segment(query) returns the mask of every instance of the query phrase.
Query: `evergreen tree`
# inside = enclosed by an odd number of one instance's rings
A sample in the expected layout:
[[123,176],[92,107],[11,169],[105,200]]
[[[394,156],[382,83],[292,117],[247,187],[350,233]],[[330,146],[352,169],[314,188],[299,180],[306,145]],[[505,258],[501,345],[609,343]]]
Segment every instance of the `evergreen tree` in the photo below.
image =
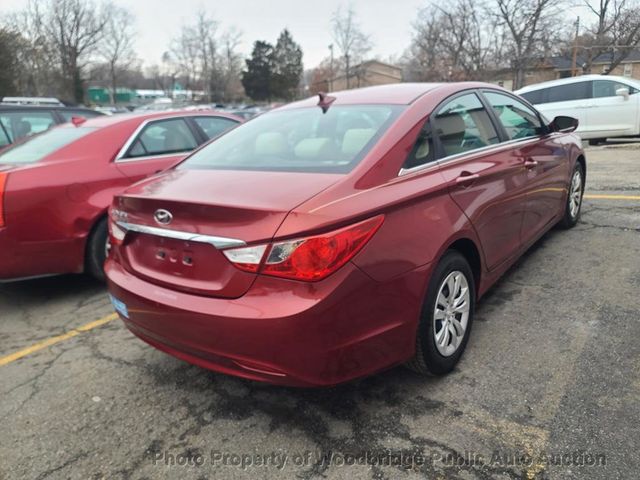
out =
[[242,74],[242,84],[245,90],[246,94],[254,100],[259,101],[270,100],[272,96],[271,87],[273,46],[267,42],[263,41],[256,41],[250,58],[246,60],[246,69]]
[[273,97],[286,100],[290,100],[296,97],[297,91],[303,71],[302,56],[302,49],[293,39],[289,31],[286,29],[281,32],[272,54],[272,67],[271,92]]

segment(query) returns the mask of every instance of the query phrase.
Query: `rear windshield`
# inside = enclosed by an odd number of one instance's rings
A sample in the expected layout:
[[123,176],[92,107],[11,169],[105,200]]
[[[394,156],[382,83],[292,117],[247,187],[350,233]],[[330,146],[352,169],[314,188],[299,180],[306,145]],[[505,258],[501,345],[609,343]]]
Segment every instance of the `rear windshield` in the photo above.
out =
[[55,128],[29,138],[24,141],[13,146],[4,151],[0,152],[0,163],[9,164],[25,164],[37,162],[52,153],[95,130],[95,128],[85,127],[75,127],[73,128]]
[[317,172],[330,172],[341,173],[350,171],[365,155],[404,108],[396,105],[359,105],[355,106],[333,106],[325,113],[318,107],[276,111],[262,115],[230,131],[212,143],[198,151],[176,168],[182,169],[219,169]]

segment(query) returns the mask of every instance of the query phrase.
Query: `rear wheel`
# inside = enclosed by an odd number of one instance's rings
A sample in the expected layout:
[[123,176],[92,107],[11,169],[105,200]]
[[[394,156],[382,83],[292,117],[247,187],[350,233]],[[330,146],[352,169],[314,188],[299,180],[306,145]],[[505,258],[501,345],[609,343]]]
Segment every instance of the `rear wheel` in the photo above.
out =
[[560,226],[567,229],[575,226],[579,219],[580,215],[584,189],[584,171],[582,166],[578,161],[574,168],[569,186],[569,191],[567,197],[564,216],[559,223]]
[[430,282],[417,329],[416,348],[415,356],[406,366],[421,374],[442,375],[451,372],[459,360],[467,344],[473,320],[475,303],[475,285],[473,273],[466,259],[458,251],[448,250],[435,268]]
[[104,263],[106,259],[108,247],[108,236],[107,219],[103,218],[97,223],[92,232],[87,245],[85,264],[86,272],[101,282],[105,282]]

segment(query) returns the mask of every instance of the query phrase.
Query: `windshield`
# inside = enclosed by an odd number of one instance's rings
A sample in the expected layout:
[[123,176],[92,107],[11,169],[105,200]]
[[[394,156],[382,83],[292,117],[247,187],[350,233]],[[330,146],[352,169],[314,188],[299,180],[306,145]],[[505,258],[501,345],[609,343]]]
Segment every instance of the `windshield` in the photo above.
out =
[[96,129],[88,127],[81,127],[67,128],[66,127],[53,129],[27,139],[23,142],[11,147],[4,151],[0,152],[0,163],[11,164],[24,164],[37,162],[57,150],[58,150]]
[[318,107],[276,111],[262,115],[230,131],[212,143],[198,151],[176,168],[182,169],[215,169],[326,172],[342,173],[350,171],[365,155],[399,114],[403,107],[394,105],[358,105],[354,106],[333,106],[325,113]]

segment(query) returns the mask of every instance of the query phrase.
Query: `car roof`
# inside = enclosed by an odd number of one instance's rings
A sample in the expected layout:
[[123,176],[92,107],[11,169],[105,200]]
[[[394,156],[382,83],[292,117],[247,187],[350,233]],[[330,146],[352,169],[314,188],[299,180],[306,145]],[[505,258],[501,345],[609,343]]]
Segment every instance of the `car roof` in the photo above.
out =
[[[41,111],[62,110],[78,110],[95,111],[83,106],[72,107],[61,105],[37,105],[15,104],[6,104],[0,103],[0,111],[11,111],[18,110],[22,111],[27,110]],[[96,113],[102,115],[101,111]]]
[[[490,88],[501,89],[497,85],[478,82],[442,82],[440,83],[399,83],[367,87],[327,93],[328,96],[336,98],[332,105],[379,104],[400,105],[410,105],[419,98],[443,87],[453,90],[457,87],[461,90],[473,88]],[[318,95],[274,109],[279,111],[288,109],[317,106],[318,102]]]
[[553,80],[524,87],[513,92],[519,94],[538,90],[544,88],[588,81],[597,80],[609,80],[616,81],[627,84],[638,84],[638,81],[631,78],[618,76],[608,75],[591,74],[587,75],[584,75]]
[[193,116],[217,116],[227,118],[241,123],[242,119],[236,116],[221,112],[212,110],[203,110],[181,111],[177,110],[175,111],[166,111],[146,112],[142,113],[136,112],[111,115],[112,116],[105,115],[89,119],[82,123],[82,126],[94,128],[100,128],[107,127],[127,122],[136,123],[140,123],[147,120],[160,119],[176,117]]

